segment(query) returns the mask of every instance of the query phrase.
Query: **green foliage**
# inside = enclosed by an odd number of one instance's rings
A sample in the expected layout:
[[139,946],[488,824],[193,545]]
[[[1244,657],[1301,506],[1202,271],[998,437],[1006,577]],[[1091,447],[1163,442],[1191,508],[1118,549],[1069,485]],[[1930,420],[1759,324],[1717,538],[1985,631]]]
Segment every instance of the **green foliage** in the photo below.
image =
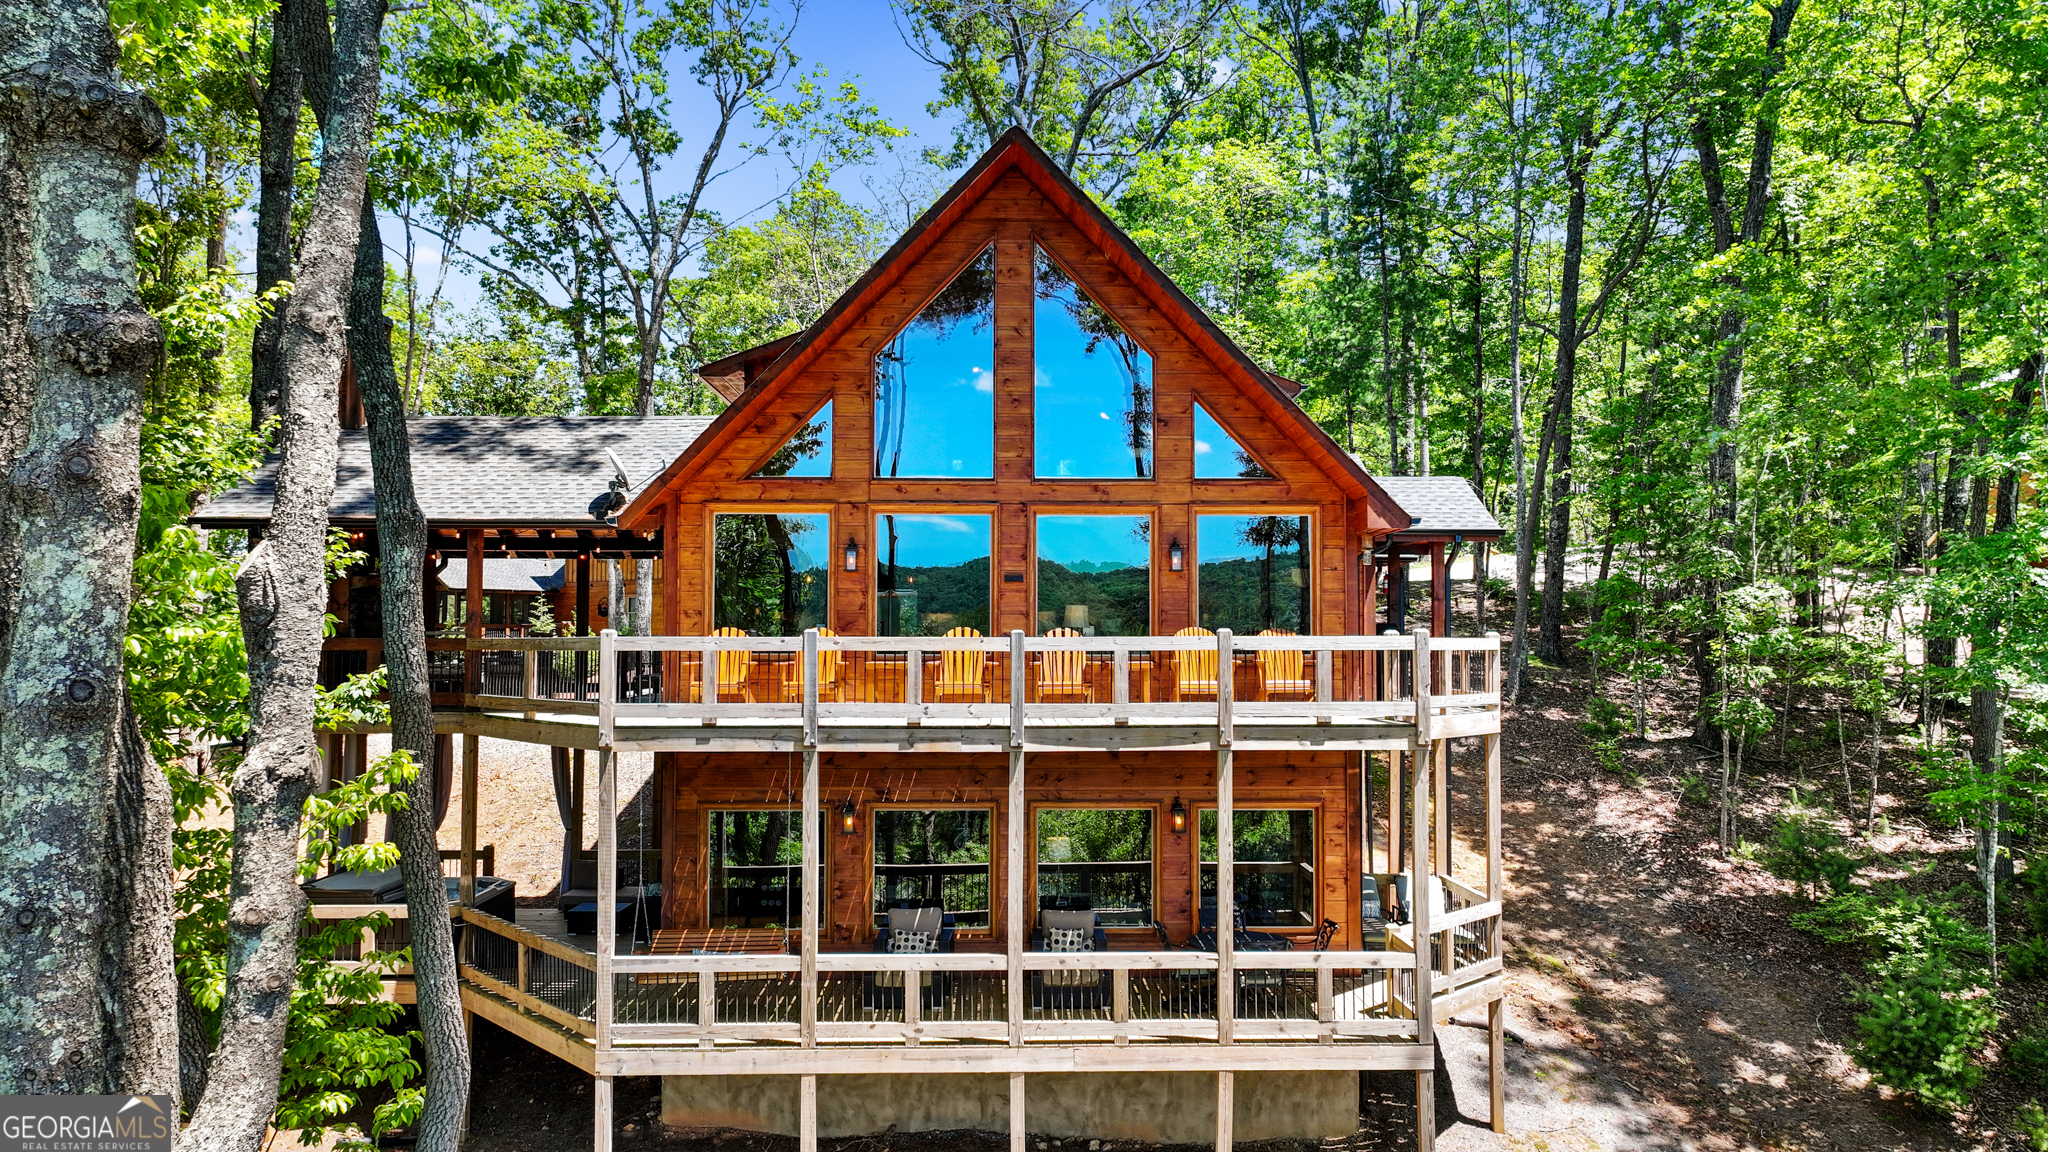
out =
[[2048,936],[2037,932],[2035,935],[2005,948],[2001,957],[2001,975],[2005,980],[2022,982],[2048,980]]
[[2030,1100],[2021,1106],[2015,1118],[2023,1138],[2034,1152],[2048,1152],[2048,1114],[2038,1102]]
[[1852,879],[1869,861],[1844,851],[1845,842],[1828,815],[1800,803],[1795,793],[1791,804],[1776,817],[1773,839],[1760,855],[1762,864],[1775,875],[1800,885],[1811,895],[1824,884],[1831,894],[1840,896],[1850,888]]
[[1857,1058],[1878,1081],[1938,1108],[1954,1111],[1968,1106],[1971,1091],[1981,1080],[1984,1072],[1974,1061],[1999,1020],[1989,992],[1972,982],[1969,973],[1951,969],[1942,957],[1923,954],[1912,963],[1892,965],[1877,973],[1875,985],[1857,989],[1852,995],[1865,1010],[1858,1016]]
[[2012,1063],[2037,1075],[2048,1076],[2048,1023],[2038,1020],[2031,1027],[2018,1034],[2005,1048],[2005,1057]]
[[1587,697],[1587,718],[1580,726],[1582,731],[1597,740],[1608,739],[1621,735],[1627,728],[1627,721],[1622,707],[1605,697],[1597,694]]
[[1815,909],[1793,914],[1792,925],[1815,933],[1829,943],[1865,947],[1883,964],[1897,956],[1936,955],[1957,960],[1984,956],[1989,946],[1983,931],[1972,926],[1954,907],[1937,898],[1888,887],[1839,893]]

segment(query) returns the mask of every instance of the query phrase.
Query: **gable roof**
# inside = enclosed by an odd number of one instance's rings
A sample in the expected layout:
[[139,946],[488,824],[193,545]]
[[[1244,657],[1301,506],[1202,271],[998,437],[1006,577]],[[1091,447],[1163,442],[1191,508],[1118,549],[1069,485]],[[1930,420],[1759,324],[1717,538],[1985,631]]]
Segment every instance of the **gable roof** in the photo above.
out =
[[1505,531],[1488,510],[1467,477],[1453,475],[1431,476],[1384,476],[1376,479],[1413,521],[1407,528],[1397,528],[1392,536],[1441,535],[1459,535],[1481,537],[1498,537]]
[[[605,450],[616,453],[633,483],[643,486],[695,441],[711,422],[709,417],[524,417],[428,416],[409,420],[415,493],[429,525],[479,527],[503,525],[590,528],[601,523],[592,516],[592,502],[606,493],[615,472]],[[342,431],[335,491],[328,509],[336,526],[373,526],[376,512],[367,430]],[[242,485],[214,497],[190,518],[204,527],[241,527],[269,522],[274,501],[277,460],[272,456]]]
[[737,374],[742,389],[727,410],[653,482],[644,485],[618,519],[623,527],[639,527],[663,496],[724,448],[755,419],[780,380],[798,374],[841,335],[896,281],[902,270],[924,253],[1008,172],[1019,172],[1105,254],[1196,348],[1217,364],[1253,401],[1265,417],[1309,449],[1311,458],[1349,498],[1366,500],[1392,524],[1406,523],[1407,517],[1371,476],[1292,400],[1293,392],[1252,361],[1039,147],[1022,127],[1008,129],[906,232],[809,327],[795,335],[705,366],[729,381]]
[[[481,590],[487,593],[538,594],[564,588],[567,563],[559,559],[506,558],[488,558],[482,561]],[[450,558],[437,572],[437,581],[444,590],[461,591],[467,589],[468,563],[467,558]]]

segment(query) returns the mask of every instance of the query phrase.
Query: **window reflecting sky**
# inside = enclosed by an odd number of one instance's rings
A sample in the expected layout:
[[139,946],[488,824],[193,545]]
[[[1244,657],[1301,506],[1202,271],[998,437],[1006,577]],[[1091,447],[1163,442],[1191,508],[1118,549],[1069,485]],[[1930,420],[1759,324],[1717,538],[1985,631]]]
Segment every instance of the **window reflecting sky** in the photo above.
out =
[[1152,365],[1150,355],[1074,283],[1062,267],[1034,247],[1035,469],[1038,477],[1143,478],[1152,476]]
[[1310,518],[1299,516],[1235,516],[1205,515],[1197,517],[1197,598],[1200,625],[1212,629],[1227,627],[1240,634],[1252,634],[1270,628],[1310,635],[1307,557]]
[[876,633],[880,635],[939,635],[955,627],[971,627],[989,633],[991,519],[987,514],[925,515],[883,514],[876,517],[875,562],[877,596]]
[[796,430],[761,467],[756,475],[764,477],[827,477],[831,475],[833,402],[828,401],[810,420]]
[[1272,477],[1200,403],[1194,405],[1194,474],[1197,479],[1264,479]]
[[875,472],[876,476],[992,478],[993,474],[994,253],[991,247],[975,259],[877,356],[875,368]]
[[1036,625],[1041,634],[1055,627],[1070,627],[1087,635],[1144,635],[1150,630],[1150,517],[1145,515],[1044,515],[1037,518],[1038,561],[1037,574],[1038,611]]

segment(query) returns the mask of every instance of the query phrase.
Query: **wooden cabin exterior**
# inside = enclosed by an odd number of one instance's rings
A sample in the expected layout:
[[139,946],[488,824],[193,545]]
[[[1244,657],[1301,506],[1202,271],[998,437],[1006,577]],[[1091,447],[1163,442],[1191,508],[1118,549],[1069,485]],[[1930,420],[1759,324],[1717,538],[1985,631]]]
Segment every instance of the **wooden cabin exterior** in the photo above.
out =
[[[1398,500],[1295,404],[1295,386],[1254,364],[1022,134],[1002,137],[815,325],[702,370],[730,405],[631,483],[630,501],[603,522],[430,520],[467,562],[466,634],[434,642],[460,681],[436,687],[442,729],[464,737],[464,904],[474,888],[476,746],[486,736],[552,746],[596,765],[599,853],[593,909],[624,907],[617,870],[617,752],[653,751],[661,821],[660,931],[637,943],[598,915],[593,936],[556,935],[462,908],[465,1006],[598,1077],[598,1148],[609,1148],[611,1077],[664,1075],[666,1121],[787,1129],[811,1152],[819,1134],[969,1125],[1069,1135],[1184,1140],[1191,1115],[1216,1140],[1349,1133],[1359,1070],[1412,1070],[1428,1118],[1436,1024],[1463,1010],[1490,1011],[1496,1128],[1502,1126],[1498,639],[1448,635],[1446,548],[1500,535],[1463,480],[1407,477]],[[654,635],[621,635],[578,610],[573,637],[485,634],[481,562],[491,556],[568,556],[563,584],[588,601],[593,556],[653,554]],[[1400,631],[1407,557],[1432,558],[1432,621]],[[1483,769],[1457,785],[1480,825],[1452,826],[1450,741],[1471,740]]]

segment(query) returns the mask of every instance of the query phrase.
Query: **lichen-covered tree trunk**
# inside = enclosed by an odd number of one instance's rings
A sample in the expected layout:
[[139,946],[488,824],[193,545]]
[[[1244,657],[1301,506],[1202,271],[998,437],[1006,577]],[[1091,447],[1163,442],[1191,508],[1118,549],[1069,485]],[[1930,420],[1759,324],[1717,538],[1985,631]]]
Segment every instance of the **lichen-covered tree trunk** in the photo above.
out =
[[[276,496],[268,533],[249,553],[236,580],[250,674],[252,726],[247,755],[230,784],[235,811],[226,998],[207,1087],[180,1142],[181,1149],[256,1149],[275,1107],[296,967],[296,939],[305,899],[296,882],[301,817],[315,778],[314,705],[325,601],[325,543],[338,451],[337,385],[347,339],[345,318],[377,98],[382,0],[339,0],[336,19],[333,106],[323,141],[320,176],[300,246],[300,265],[279,324],[278,358],[283,381]],[[277,18],[280,32],[294,24],[296,6],[321,0],[286,0]]]
[[460,1141],[470,1082],[470,1061],[434,817],[435,738],[424,631],[423,568],[428,533],[413,485],[403,393],[395,370],[383,308],[385,265],[374,207],[364,203],[350,301],[349,344],[368,419],[380,555],[382,619],[394,748],[408,750],[421,772],[407,789],[409,805],[391,818],[392,838],[397,841],[410,918],[418,1020],[425,1050],[425,1093],[416,1133],[419,1152],[455,1152]]
[[0,830],[0,1093],[176,1092],[175,977],[170,967],[169,787],[146,753],[127,706],[123,659],[140,501],[141,388],[161,348],[162,332],[135,295],[134,196],[140,161],[164,143],[165,121],[148,97],[122,89],[115,78],[116,48],[105,3],[0,0]]

